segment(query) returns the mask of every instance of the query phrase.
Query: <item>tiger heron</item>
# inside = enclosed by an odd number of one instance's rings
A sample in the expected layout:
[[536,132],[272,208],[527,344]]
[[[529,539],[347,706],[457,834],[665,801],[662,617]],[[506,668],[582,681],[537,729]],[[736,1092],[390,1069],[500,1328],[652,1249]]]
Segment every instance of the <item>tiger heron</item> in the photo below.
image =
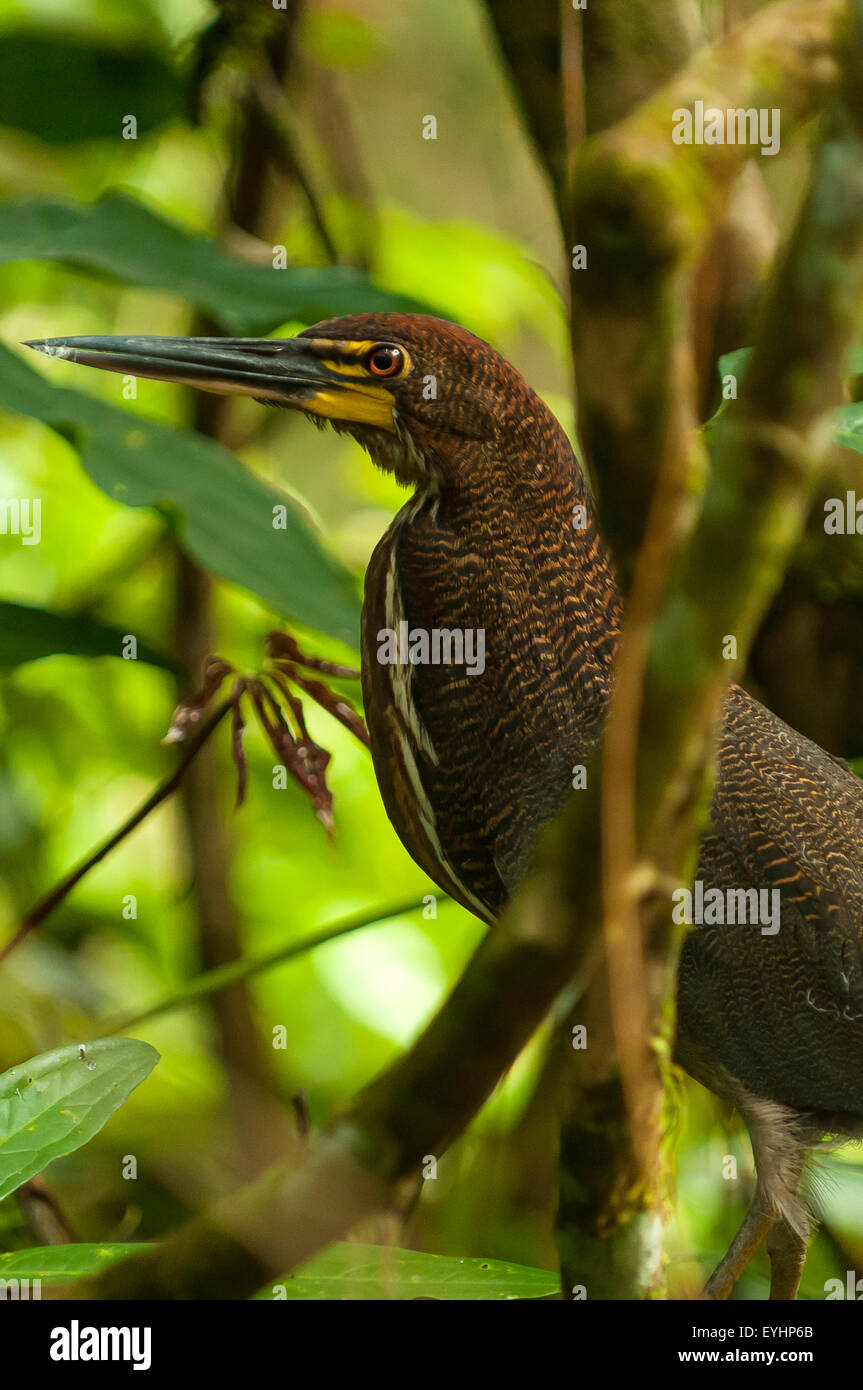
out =
[[[289,339],[90,337],[42,340],[28,346],[90,366],[251,397],[298,410],[352,434],[380,466],[413,491],[373,553],[367,572],[362,627],[362,684],[375,770],[387,811],[408,853],[446,892],[489,923],[498,916],[528,865],[538,832],[558,811],[571,786],[571,768],[583,762],[599,739],[611,688],[620,612],[618,590],[582,471],[558,420],[505,359],[462,327],[426,316],[380,313],[332,319]],[[706,1297],[726,1298],[765,1237],[771,1257],[771,1299],[796,1297],[812,1218],[799,1190],[806,1154],[825,1137],[863,1133],[863,785],[844,765],[787,726],[736,685],[724,699],[711,827],[702,840],[697,876],[709,888],[781,889],[781,929],[769,937],[750,924],[697,925],[687,933],[679,965],[676,1058],[696,1079],[738,1108],[750,1133],[756,1170],[755,1197],[737,1236],[705,1287]],[[484,670],[460,663],[378,660],[382,632],[485,632]]]

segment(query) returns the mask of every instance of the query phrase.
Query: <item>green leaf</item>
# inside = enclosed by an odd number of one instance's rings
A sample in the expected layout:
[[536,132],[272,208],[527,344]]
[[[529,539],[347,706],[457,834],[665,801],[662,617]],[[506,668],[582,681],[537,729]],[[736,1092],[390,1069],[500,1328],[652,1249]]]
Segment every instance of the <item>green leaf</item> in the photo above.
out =
[[[10,669],[24,663],[57,654],[96,656],[108,655],[121,657],[126,633],[86,616],[79,616],[11,602],[0,601],[0,668]],[[173,671],[174,665],[170,658],[143,643],[137,642],[137,659]]]
[[94,1136],[156,1064],[160,1055],[146,1042],[128,1039],[102,1039],[83,1046],[75,1044],[46,1053],[0,1075],[0,1200],[42,1170],[53,1160],[75,1151]]
[[124,116],[135,115],[138,136],[161,124],[179,111],[182,99],[182,80],[159,53],[126,44],[122,48],[60,31],[38,29],[0,32],[0,125],[15,127],[51,143],[64,144],[96,138],[122,139]]
[[837,408],[833,415],[833,437],[834,443],[850,449],[859,454],[863,454],[863,402],[854,402]]
[[366,66],[384,47],[370,25],[358,15],[342,11],[330,10],[302,14],[302,48],[315,62],[327,67],[350,70]]
[[[75,443],[87,473],[106,494],[129,506],[154,506],[170,517],[187,551],[205,568],[256,593],[280,613],[356,647],[358,640],[360,604],[353,576],[325,550],[320,538],[293,501],[249,472],[222,447],[204,437],[138,417],[72,389],[55,387],[8,350],[0,345],[0,407],[38,419]],[[284,530],[273,527],[274,507],[284,507]]]
[[106,1267],[151,1248],[145,1243],[83,1243],[40,1247],[0,1254],[0,1279],[39,1279],[45,1282],[63,1282],[98,1274]]
[[[352,1243],[337,1243],[278,1284],[285,1287],[288,1299],[321,1300],[413,1300],[421,1297],[448,1300],[560,1299],[560,1281],[558,1273],[499,1261],[439,1256],[414,1251]],[[107,1243],[43,1247],[0,1255],[0,1278],[37,1279],[60,1282],[97,1274],[108,1265],[153,1248],[145,1243]],[[270,1285],[256,1296],[262,1300],[274,1297]]]
[[[729,352],[718,358],[718,370],[720,377],[730,374],[740,376],[745,368],[746,364],[752,353],[752,347],[744,347]],[[847,376],[853,376],[863,373],[863,347],[853,346],[849,352],[847,367]]]
[[[295,1273],[275,1283],[285,1288],[288,1299],[313,1300],[413,1300],[421,1297],[448,1300],[558,1299],[561,1294],[559,1273],[500,1261],[434,1255],[416,1251],[356,1243],[335,1243]],[[273,1287],[268,1287],[256,1297],[273,1298]]]
[[262,336],[289,319],[309,323],[354,312],[407,311],[423,308],[415,301],[376,289],[366,275],[345,267],[277,269],[240,260],[224,251],[218,244],[193,236],[127,196],[115,194],[89,206],[55,199],[10,202],[0,206],[0,263],[31,259],[53,260],[135,285],[172,294],[204,309],[233,335]]
[[739,379],[744,371],[752,352],[751,346],[733,350],[721,356],[718,360],[717,368],[720,378],[732,375]]
[[[863,455],[863,401],[856,401],[836,408],[831,415],[832,440],[834,444]],[[718,359],[718,369],[720,379],[732,374],[738,378],[738,386],[752,352],[752,348],[742,348],[729,352]],[[863,374],[863,347],[853,347],[849,355],[848,364],[848,376]],[[728,403],[724,400],[706,426],[711,428],[723,413]]]

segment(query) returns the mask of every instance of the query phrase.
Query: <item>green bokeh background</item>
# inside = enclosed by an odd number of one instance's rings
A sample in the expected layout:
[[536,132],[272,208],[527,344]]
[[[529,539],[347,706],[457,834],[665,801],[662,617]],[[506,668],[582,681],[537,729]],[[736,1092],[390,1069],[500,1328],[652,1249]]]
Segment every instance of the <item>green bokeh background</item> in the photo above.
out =
[[[454,0],[360,0],[310,6],[301,23],[294,117],[326,220],[347,264],[366,266],[377,288],[422,302],[487,338],[513,362],[572,430],[562,250],[550,196],[519,124],[482,7]],[[201,124],[189,122],[178,75],[215,11],[203,0],[0,1],[0,29],[29,35],[0,66],[0,196],[4,200],[55,198],[88,204],[118,189],[197,237],[210,238],[223,226],[222,195],[240,66],[227,56],[208,83]],[[53,654],[0,675],[0,940],[43,891],[115,828],[171,769],[177,753],[160,745],[177,699],[173,676],[142,661]],[[171,801],[89,876],[57,913],[0,969],[0,1069],[95,1031],[98,1020],[146,1006],[179,989],[201,966],[183,818]],[[265,1067],[284,1106],[302,1088],[317,1126],[414,1038],[455,980],[484,928],[455,904],[442,902],[433,921],[418,912],[367,929],[259,976],[249,984]],[[249,795],[237,813],[226,729],[219,730],[218,802],[229,836],[228,880],[248,954],[270,951],[349,914],[435,891],[401,847],[385,818],[368,754],[321,710],[308,708],[310,731],[330,751],[337,833],[330,844],[298,788],[273,790],[273,753],[249,726]],[[93,1142],[46,1173],[82,1241],[155,1238],[230,1182],[228,1084],[210,1008],[200,1005],[172,1012],[139,1032],[161,1052],[161,1064]],[[96,618],[164,652],[170,647],[176,579],[172,537],[164,515],[113,500],[89,479],[72,444],[32,417],[0,412],[0,497],[42,498],[42,541],[37,547],[0,534],[0,598]],[[498,1258],[541,1268],[554,1265],[551,1129],[532,1099],[546,1036],[544,1031],[427,1185],[406,1237],[379,1229],[370,1238],[408,1242],[436,1254]],[[135,401],[123,400],[121,377],[36,358],[17,346],[24,338],[91,333],[182,334],[193,330],[194,312],[181,296],[115,283],[68,265],[24,259],[0,267],[0,341],[48,379],[135,415],[189,427],[190,393],[141,380]],[[298,500],[328,550],[357,578],[404,495],[347,438],[312,430],[304,420],[242,401],[231,407],[231,444],[246,468]],[[680,1203],[668,1243],[670,1293],[688,1293],[725,1248],[748,1203],[752,1166],[746,1138],[704,1090],[685,1082],[670,1124]],[[162,76],[136,141],[123,140],[100,105],[100,83],[73,86],[32,115],[52,68],[39,65],[39,41],[77,35],[97,73],[113,70],[106,50],[146,51]],[[849,1150],[824,1162],[831,1175],[821,1194],[829,1226],[816,1240],[804,1279],[804,1297],[824,1297],[824,1282],[863,1258],[863,1172]],[[286,617],[245,588],[219,580],[215,590],[216,650],[242,670],[260,665],[263,635]],[[327,265],[302,196],[287,180],[270,202],[278,209],[272,237],[299,266]],[[33,1243],[14,1197],[0,1203],[0,1251]],[[348,127],[367,195],[345,188],[332,155]],[[291,624],[312,651],[350,661],[356,656],[323,634]],[[758,1262],[740,1286],[741,1296],[764,1296],[766,1267]],[[126,1153],[139,1159],[136,1184],[119,1176]],[[422,140],[422,117],[436,114],[438,140]],[[128,894],[138,903],[134,921],[122,915]],[[286,1046],[272,1047],[273,1029],[286,1029]]]

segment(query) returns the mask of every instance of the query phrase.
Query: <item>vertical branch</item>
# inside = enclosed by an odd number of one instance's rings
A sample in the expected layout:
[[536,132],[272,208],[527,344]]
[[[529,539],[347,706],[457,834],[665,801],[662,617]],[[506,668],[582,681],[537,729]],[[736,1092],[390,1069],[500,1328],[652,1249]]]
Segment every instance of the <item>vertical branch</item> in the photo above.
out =
[[629,0],[626,5],[590,5],[580,14],[583,30],[586,133],[593,134],[616,123],[671,78],[688,59],[702,37],[700,19],[694,0]]
[[[215,748],[205,747],[183,784],[182,807],[193,873],[192,889],[200,931],[200,950],[203,969],[210,971],[237,959],[242,953],[240,916],[232,900],[228,881],[231,847],[218,796],[219,778]],[[241,981],[231,986],[210,1001],[216,1024],[219,1049],[226,1069],[236,1134],[251,1170],[275,1157],[275,1138],[264,1136],[259,1096],[269,1089],[248,989]],[[252,77],[240,109],[226,184],[225,232],[232,225],[259,238],[264,232],[269,213],[270,178],[278,154],[271,124],[255,95]],[[189,671],[197,674],[214,645],[211,578],[183,553],[178,553],[175,598],[175,651]],[[274,17],[257,59],[272,84],[287,80],[299,5],[290,11]],[[204,436],[225,442],[230,416],[230,398],[197,392],[194,398],[194,428]],[[220,328],[206,316],[198,314],[191,328],[192,335],[216,336]],[[256,1152],[248,1153],[250,1133],[257,1137]]]
[[[693,287],[691,329],[698,381],[699,415],[704,419],[716,401],[715,362],[720,354],[748,341],[747,329],[778,240],[776,220],[762,174],[752,160],[739,173],[699,259]],[[632,0],[625,6],[593,6],[582,12],[586,130],[591,135],[616,124],[678,72],[704,40],[699,12],[691,0]]]
[[[678,268],[686,262],[693,272],[750,152],[745,145],[674,144],[671,137],[674,112],[699,100],[721,108],[781,108],[784,139],[818,108],[837,81],[834,30],[842,0],[786,0],[768,7],[714,49],[702,49],[669,84],[632,111],[625,120],[586,143],[578,159],[573,196],[578,240],[588,247],[588,269],[574,274],[573,333],[579,396],[579,434],[589,465],[599,480],[602,529],[614,552],[623,586],[627,591],[654,492],[667,422],[676,331],[666,298]],[[689,317],[693,309],[678,302],[677,309]]]
[[[240,917],[230,895],[227,876],[231,858],[231,845],[219,792],[219,763],[214,745],[205,745],[183,782],[180,803],[192,873],[191,889],[199,931],[200,956],[203,969],[213,969],[242,955]],[[236,1134],[244,1133],[245,1107],[249,1092],[266,1084],[248,988],[239,983],[211,1001],[219,1050],[225,1066]],[[174,645],[191,670],[201,671],[206,656],[214,649],[212,626],[212,583],[208,575],[183,553],[178,551],[175,596],[176,611]]]
[[562,82],[561,27],[560,0],[534,0],[527,6],[520,0],[487,0],[487,10],[511,76],[517,100],[527,127],[549,179],[562,224],[567,226],[569,215],[567,192],[569,169],[569,155]]
[[[669,878],[684,876],[693,849],[695,809],[703,787],[710,737],[723,680],[720,643],[705,656],[716,685],[693,694],[689,726],[669,703],[652,637],[657,620],[702,611],[676,583],[675,557],[685,553],[705,582],[704,556],[720,553],[696,525],[707,462],[695,430],[698,414],[690,313],[698,260],[747,154],[742,148],[675,147],[670,140],[672,113],[700,98],[723,107],[781,105],[786,128],[813,108],[836,77],[833,27],[841,6],[793,3],[772,7],[726,45],[699,53],[673,82],[583,149],[576,172],[575,203],[579,239],[589,245],[589,271],[575,277],[574,323],[583,441],[599,475],[601,512],[628,597],[615,692],[602,748],[602,869],[605,966],[588,993],[580,1020],[588,1023],[588,1051],[575,1056],[568,1115],[563,1131],[559,1238],[565,1285],[586,1284],[590,1297],[648,1297],[660,1287],[664,1190],[660,1152],[663,1099],[662,1057],[668,1049],[673,1002],[675,942],[671,939]],[[735,604],[749,603],[759,613],[773,592],[764,573],[744,594],[735,587],[724,610],[710,591],[699,593],[701,603],[737,633]],[[742,552],[731,585],[751,571],[765,538],[737,520]],[[784,544],[769,551],[783,564],[791,538],[783,532]],[[761,478],[766,495],[775,501],[772,478]],[[721,477],[718,495],[727,500],[729,479]],[[806,494],[803,480],[794,477],[795,496]]]

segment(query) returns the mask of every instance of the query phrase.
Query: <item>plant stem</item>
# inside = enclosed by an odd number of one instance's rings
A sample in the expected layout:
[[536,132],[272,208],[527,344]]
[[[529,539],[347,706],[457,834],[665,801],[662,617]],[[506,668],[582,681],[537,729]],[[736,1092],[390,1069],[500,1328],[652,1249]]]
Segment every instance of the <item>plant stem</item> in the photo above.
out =
[[137,1029],[143,1024],[176,1008],[185,1007],[228,987],[244,981],[277,965],[282,964],[322,945],[363,928],[414,911],[423,906],[423,900],[412,899],[389,908],[374,908],[330,924],[310,936],[259,956],[234,960],[202,973],[171,995],[141,1012],[124,1014],[106,1021],[90,1037],[102,1037]]
[[213,712],[189,742],[180,761],[174,771],[101,846],[64,878],[27,913],[15,934],[0,951],[0,961],[4,960],[23,939],[53,912],[79,882],[116,847],[132,833],[143,820],[176,790],[186,770],[231,707],[231,700],[225,700]]

